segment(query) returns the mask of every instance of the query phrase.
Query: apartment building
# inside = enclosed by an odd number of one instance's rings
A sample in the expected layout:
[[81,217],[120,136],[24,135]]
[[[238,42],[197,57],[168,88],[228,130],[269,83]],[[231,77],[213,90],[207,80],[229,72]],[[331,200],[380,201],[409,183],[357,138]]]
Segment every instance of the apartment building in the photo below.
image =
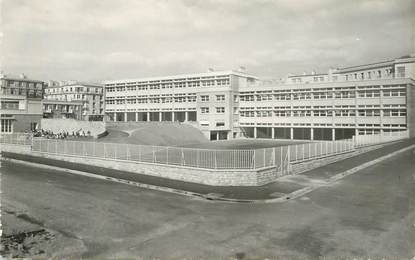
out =
[[83,105],[84,103],[80,101],[72,101],[50,100],[43,100],[42,104],[43,106],[43,118],[51,118],[68,119],[72,119],[81,120],[82,118]]
[[0,100],[1,104],[0,113],[0,131],[2,134],[7,133],[22,132],[36,129],[40,124],[42,116],[42,100],[45,83],[42,81],[27,78],[24,74],[17,76],[8,75],[1,73],[0,76]]
[[[104,110],[103,87],[101,84],[85,83],[74,81],[49,81],[46,89],[45,90],[45,100],[50,101],[54,100],[59,101],[72,102],[70,101],[78,102],[82,102],[82,108],[80,120],[98,121],[102,121],[104,116]],[[76,107],[76,104],[71,105]]]
[[105,111],[110,121],[166,121],[193,122],[209,138],[213,140],[232,138],[235,132],[235,137],[240,130],[238,125],[237,94],[239,89],[258,79],[241,70],[237,71],[211,71],[204,73],[138,79],[105,81],[105,97],[106,105]]
[[141,79],[108,81],[104,83],[105,87],[106,107],[105,112],[111,121],[192,121],[212,140],[237,138],[241,137],[291,139],[324,140],[344,139],[359,134],[393,133],[410,130],[411,137],[415,135],[415,94],[414,85],[415,57],[407,56],[387,61],[344,68],[330,69],[328,73],[292,75],[281,81],[264,81],[243,71],[212,71],[205,73]]

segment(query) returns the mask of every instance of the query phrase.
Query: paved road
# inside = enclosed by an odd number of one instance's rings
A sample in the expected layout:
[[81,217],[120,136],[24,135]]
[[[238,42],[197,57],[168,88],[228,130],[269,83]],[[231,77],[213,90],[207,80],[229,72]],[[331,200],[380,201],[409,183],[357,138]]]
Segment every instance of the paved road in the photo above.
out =
[[[200,257],[208,258],[229,257],[266,257],[275,256],[316,258],[320,256],[408,258],[414,256],[413,246],[415,241],[415,149],[345,178],[333,185],[321,188],[295,200],[278,204],[235,204],[197,200],[177,195],[141,189],[130,186],[4,162],[1,169],[2,207],[10,212],[24,212],[27,220],[62,234],[63,239],[57,239],[52,243],[69,243],[72,247],[61,252],[62,245],[48,247],[47,254],[64,255],[78,251],[78,256],[91,257],[130,257],[135,256],[169,258]],[[18,229],[14,221],[8,219],[2,219],[7,230]],[[50,252],[54,247],[58,252]]]

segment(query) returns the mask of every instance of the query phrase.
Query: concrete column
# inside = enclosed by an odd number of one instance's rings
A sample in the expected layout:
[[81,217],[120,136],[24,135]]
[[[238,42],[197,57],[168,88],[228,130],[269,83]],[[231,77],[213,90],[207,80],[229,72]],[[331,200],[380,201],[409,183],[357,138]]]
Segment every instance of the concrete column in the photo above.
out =
[[127,112],[124,112],[124,122],[127,122]]
[[161,123],[162,119],[162,112],[159,112],[159,120]]
[[188,113],[190,113],[185,111],[184,114],[185,112],[185,120],[183,121],[187,122],[188,120]]
[[147,122],[151,121],[150,120],[150,112],[147,112]]
[[332,128],[332,139],[334,142],[335,138],[335,128]]
[[175,113],[176,112],[172,111],[172,122],[176,121],[175,120]]
[[290,131],[290,139],[293,140],[294,140],[294,130],[291,126]]
[[254,127],[254,138],[257,138],[257,127]]
[[135,115],[135,121],[138,122],[138,112],[136,112]]
[[314,140],[314,129],[312,128],[310,128],[310,140]]
[[355,136],[358,136],[358,130],[359,129],[355,128]]
[[275,129],[273,126],[271,129],[271,139],[274,139],[275,137]]
[[117,115],[115,111],[114,113],[113,120],[115,123],[117,119],[116,118]]

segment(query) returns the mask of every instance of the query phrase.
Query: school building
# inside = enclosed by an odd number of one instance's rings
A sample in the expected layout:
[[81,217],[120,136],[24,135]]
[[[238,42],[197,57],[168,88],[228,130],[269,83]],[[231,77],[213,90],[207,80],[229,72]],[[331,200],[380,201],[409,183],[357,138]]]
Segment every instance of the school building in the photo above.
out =
[[331,69],[326,73],[304,73],[300,75],[290,75],[281,81],[265,81],[247,73],[242,69],[235,71],[211,71],[204,73],[124,80],[114,80],[105,82],[105,113],[111,121],[176,121],[192,123],[212,140],[238,138],[242,137],[263,138],[321,140],[334,140],[350,138],[354,135],[403,132],[408,131],[410,136],[415,136],[415,56],[404,56],[386,61],[343,68]]

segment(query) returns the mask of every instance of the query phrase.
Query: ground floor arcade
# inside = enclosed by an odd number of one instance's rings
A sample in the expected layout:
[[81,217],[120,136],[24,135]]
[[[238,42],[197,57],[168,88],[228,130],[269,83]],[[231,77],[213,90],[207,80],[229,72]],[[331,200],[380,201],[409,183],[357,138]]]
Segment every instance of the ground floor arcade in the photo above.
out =
[[163,122],[161,121],[174,122],[197,121],[197,115],[196,111],[183,111],[173,112],[169,111],[169,112],[158,111],[156,112],[117,112],[107,113],[109,121],[120,122],[129,122],[133,121],[138,122]]

